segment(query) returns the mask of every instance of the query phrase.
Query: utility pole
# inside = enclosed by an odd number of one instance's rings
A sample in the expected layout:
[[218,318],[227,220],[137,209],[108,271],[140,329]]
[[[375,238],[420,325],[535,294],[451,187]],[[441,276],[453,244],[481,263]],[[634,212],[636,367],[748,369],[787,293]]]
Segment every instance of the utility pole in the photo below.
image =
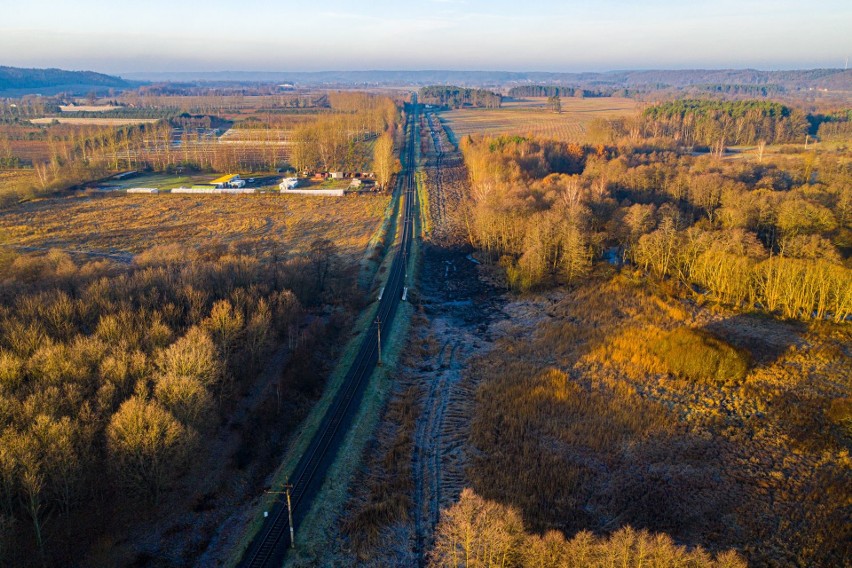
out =
[[[291,548],[295,550],[294,528],[291,501],[291,492],[294,487],[291,483],[287,482],[283,487],[285,491],[266,491],[266,493],[273,494],[285,494],[288,512],[288,516]],[[266,516],[265,512],[264,516]]]
[[288,482],[285,485],[288,512],[289,528],[290,532],[291,548],[294,549],[295,547],[294,530],[294,526],[292,513],[291,498],[291,492],[293,488],[292,484]]
[[381,343],[381,321],[378,315],[376,321],[377,325],[377,329],[378,351],[378,366],[380,367],[382,366]]

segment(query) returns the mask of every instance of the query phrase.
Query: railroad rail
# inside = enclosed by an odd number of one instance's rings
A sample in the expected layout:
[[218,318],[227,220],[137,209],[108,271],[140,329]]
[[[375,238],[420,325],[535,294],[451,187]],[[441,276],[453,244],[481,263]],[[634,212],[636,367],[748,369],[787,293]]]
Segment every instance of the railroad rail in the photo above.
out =
[[[414,94],[407,115],[408,139],[405,146],[406,160],[400,181],[403,201],[403,222],[400,245],[392,262],[390,272],[379,302],[376,321],[372,323],[340,388],[308,448],[299,461],[292,475],[290,495],[293,514],[293,524],[297,527],[303,519],[325,478],[325,471],[333,463],[341,443],[353,420],[369,378],[378,361],[380,345],[379,336],[383,340],[390,336],[391,325],[404,291],[408,284],[408,262],[414,228],[414,218],[417,195],[414,175],[415,169],[416,121],[420,111]],[[290,527],[286,503],[279,498],[272,508],[262,527],[250,545],[239,564],[240,568],[258,568],[272,566],[280,566],[290,544]]]

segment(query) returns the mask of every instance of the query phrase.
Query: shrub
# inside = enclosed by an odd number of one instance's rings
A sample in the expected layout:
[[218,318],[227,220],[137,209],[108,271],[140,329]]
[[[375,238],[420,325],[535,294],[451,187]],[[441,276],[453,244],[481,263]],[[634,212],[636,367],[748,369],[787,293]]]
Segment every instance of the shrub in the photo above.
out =
[[846,435],[852,437],[852,397],[846,397],[833,400],[830,405],[827,414],[828,418],[833,422],[839,425],[845,431]]
[[659,340],[649,345],[649,349],[661,360],[671,374],[690,380],[705,382],[729,382],[743,380],[750,366],[750,357],[747,352],[738,349],[705,331],[681,326],[669,332]]

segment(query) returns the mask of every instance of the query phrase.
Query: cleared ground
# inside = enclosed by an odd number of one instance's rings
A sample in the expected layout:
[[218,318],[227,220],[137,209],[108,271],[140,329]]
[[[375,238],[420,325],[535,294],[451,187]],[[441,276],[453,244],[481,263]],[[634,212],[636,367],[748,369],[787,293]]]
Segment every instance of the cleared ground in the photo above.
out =
[[69,117],[44,117],[46,118],[31,119],[32,124],[50,124],[56,121],[61,124],[84,125],[107,126],[117,126],[158,122],[161,119],[155,118],[99,118]]
[[342,255],[361,258],[391,198],[386,195],[353,196],[342,198],[322,198],[294,195],[200,195],[139,195],[107,194],[45,199],[26,203],[0,213],[0,244],[117,253],[138,253],[156,244],[171,243],[187,246],[202,246],[238,244],[255,247],[261,251],[280,250],[290,255],[304,251],[314,239],[327,238],[333,241]]
[[440,119],[451,128],[456,138],[468,135],[530,135],[570,142],[585,142],[589,123],[596,118],[610,119],[635,113],[641,108],[641,103],[631,99],[611,97],[582,99],[566,98],[561,99],[562,112],[557,114],[547,108],[546,98],[530,98],[504,102],[501,109],[463,109],[440,113]]

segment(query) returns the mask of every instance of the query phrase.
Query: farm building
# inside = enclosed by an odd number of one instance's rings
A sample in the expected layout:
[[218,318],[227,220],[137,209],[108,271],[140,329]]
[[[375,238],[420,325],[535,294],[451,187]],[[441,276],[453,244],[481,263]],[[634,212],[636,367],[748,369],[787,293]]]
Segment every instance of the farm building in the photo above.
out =
[[335,180],[344,179],[344,173],[342,172],[330,172],[330,177]]
[[156,188],[148,188],[138,187],[136,188],[130,188],[126,190],[126,193],[131,194],[156,194],[160,191]]
[[298,178],[284,178],[279,185],[279,187],[282,191],[287,190],[291,190],[297,187],[299,183]]
[[239,188],[244,187],[246,182],[242,180],[239,174],[227,174],[211,181],[210,184],[219,189],[228,187],[235,188]]

